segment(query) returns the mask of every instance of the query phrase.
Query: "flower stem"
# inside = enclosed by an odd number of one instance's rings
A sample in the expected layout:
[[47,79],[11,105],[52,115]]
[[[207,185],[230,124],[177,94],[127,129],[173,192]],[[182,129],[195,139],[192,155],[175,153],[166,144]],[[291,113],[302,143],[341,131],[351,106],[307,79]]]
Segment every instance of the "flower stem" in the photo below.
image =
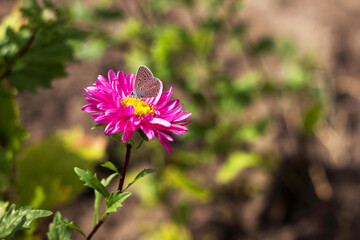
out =
[[129,163],[130,157],[132,146],[130,143],[127,143],[126,147],[127,147],[126,155],[124,164],[122,170],[119,183],[118,189],[121,193],[122,192],[125,178],[127,169]]
[[[126,146],[126,154],[124,163],[121,174],[118,189],[118,191],[122,192],[125,178],[127,169],[129,162],[131,153],[132,145],[129,143],[127,143]],[[92,238],[92,237],[105,221],[107,219],[105,218],[103,219],[102,219],[96,224],[91,232],[87,237],[86,239],[88,240]],[[109,215],[108,213],[107,217]]]

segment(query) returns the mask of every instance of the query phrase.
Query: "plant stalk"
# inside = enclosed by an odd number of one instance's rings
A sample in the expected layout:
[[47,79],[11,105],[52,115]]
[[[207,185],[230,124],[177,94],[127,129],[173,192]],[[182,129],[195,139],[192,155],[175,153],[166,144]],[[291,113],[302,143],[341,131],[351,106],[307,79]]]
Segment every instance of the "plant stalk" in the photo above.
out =
[[[130,159],[132,145],[128,143],[126,145],[126,154],[124,163],[121,174],[118,189],[118,191],[122,192],[125,178],[127,169]],[[92,238],[92,237],[105,221],[107,217],[106,218],[102,219],[96,224],[91,232],[87,237],[86,239],[88,240]]]

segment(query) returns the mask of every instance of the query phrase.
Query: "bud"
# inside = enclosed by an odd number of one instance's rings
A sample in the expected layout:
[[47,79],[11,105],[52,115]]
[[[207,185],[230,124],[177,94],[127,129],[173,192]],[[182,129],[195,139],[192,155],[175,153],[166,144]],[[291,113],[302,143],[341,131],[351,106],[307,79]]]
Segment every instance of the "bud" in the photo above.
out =
[[41,16],[42,20],[48,23],[54,22],[58,19],[57,18],[55,11],[51,9],[47,8],[45,8],[42,12]]

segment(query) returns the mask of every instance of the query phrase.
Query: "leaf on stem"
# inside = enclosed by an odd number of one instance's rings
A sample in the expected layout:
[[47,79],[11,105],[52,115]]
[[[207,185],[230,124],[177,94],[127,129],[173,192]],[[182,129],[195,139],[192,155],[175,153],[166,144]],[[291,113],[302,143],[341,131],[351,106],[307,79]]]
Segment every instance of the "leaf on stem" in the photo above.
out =
[[[94,209],[93,226],[94,226],[98,223],[99,217],[99,209],[101,197],[101,194],[96,190],[94,190],[95,194]],[[113,173],[105,179],[102,179],[101,182],[105,187],[108,186],[111,181],[114,177],[118,175],[118,173]]]
[[117,132],[111,135],[115,140],[116,140],[121,143],[123,143],[122,140],[122,135],[119,133]]
[[107,197],[110,195],[106,188],[105,187],[98,179],[96,175],[96,174],[91,173],[89,170],[86,171],[76,167],[74,169],[77,174],[80,178],[80,180],[84,182],[86,186],[88,186],[96,190],[100,193],[105,197]]
[[66,222],[59,222],[56,226],[56,228],[62,228],[60,227],[65,226],[73,229],[77,231],[81,234],[86,238],[86,235],[85,234],[80,227],[81,226],[79,226],[72,221],[70,223]]
[[31,206],[22,207],[17,210],[15,204],[12,204],[8,210],[5,210],[0,218],[0,239],[8,239],[13,237],[16,231],[21,230],[30,229],[30,224],[35,220],[42,217],[46,217],[51,215],[52,213],[51,211],[43,210],[33,210]]
[[53,220],[53,221],[49,226],[49,231],[47,234],[48,239],[51,240],[71,240],[72,231],[71,230],[68,226],[65,225],[69,223],[69,222],[66,218],[62,218],[60,212],[57,212],[54,217]]
[[106,163],[101,164],[101,166],[107,168],[116,172],[117,173],[118,173],[118,169],[116,167],[112,162],[108,161],[104,162]]
[[123,191],[125,191],[127,189],[133,184],[141,178],[146,176],[147,175],[155,172],[157,170],[153,169],[143,169],[135,178],[133,181],[131,181]]
[[105,128],[106,126],[106,124],[98,124],[94,126],[90,129],[92,130],[97,129],[95,128],[101,127]]
[[110,196],[106,198],[106,213],[115,212],[117,211],[117,208],[121,207],[123,202],[133,193],[127,192],[122,192],[118,191],[115,193],[111,193],[111,195]]
[[142,131],[139,127],[138,132],[143,140],[145,141],[149,141],[149,140],[143,131]]

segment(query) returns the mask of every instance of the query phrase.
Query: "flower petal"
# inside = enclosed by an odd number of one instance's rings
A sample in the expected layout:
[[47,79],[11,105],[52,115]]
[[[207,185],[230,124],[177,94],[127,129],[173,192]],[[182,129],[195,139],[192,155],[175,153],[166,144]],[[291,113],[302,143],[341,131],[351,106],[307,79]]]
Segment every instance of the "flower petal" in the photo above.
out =
[[155,134],[154,130],[147,126],[145,126],[141,125],[140,127],[149,140],[153,140],[155,136]]
[[183,115],[179,117],[175,120],[174,119],[173,123],[177,123],[182,122],[184,121],[192,115],[192,113],[188,113],[188,114]]
[[152,124],[156,124],[161,125],[166,127],[170,127],[171,125],[171,123],[165,120],[160,118],[155,118],[155,117],[149,122]]
[[117,79],[115,72],[111,69],[108,71],[108,78],[110,82],[115,81],[113,80]]
[[126,127],[122,136],[122,141],[125,142],[130,140],[133,136],[133,131],[129,130],[127,130]]
[[157,133],[158,138],[160,142],[169,153],[172,153],[172,151],[169,141],[165,138],[163,137],[161,132],[159,130]]
[[106,135],[110,135],[114,133],[115,133],[114,130],[115,126],[114,122],[110,122],[105,128],[104,132]]
[[124,115],[127,116],[131,116],[133,115],[135,111],[134,107],[135,106],[129,105],[125,107],[124,110]]
[[84,106],[81,108],[82,111],[87,112],[99,112],[100,110],[93,104],[88,104]]

